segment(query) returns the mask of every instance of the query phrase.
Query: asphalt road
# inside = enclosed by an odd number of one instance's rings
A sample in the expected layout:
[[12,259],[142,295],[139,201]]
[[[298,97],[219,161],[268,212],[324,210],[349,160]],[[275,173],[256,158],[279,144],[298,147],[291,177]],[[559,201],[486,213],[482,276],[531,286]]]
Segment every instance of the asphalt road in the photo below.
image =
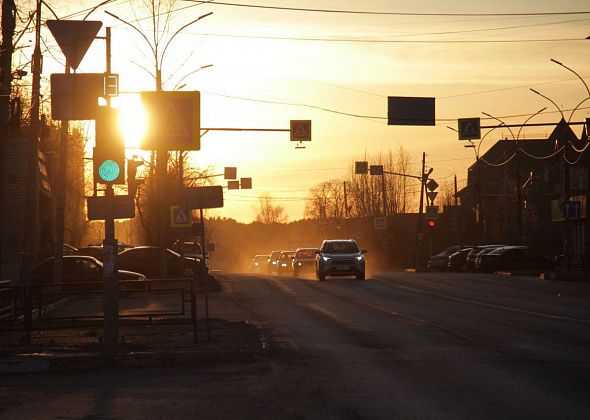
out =
[[0,379],[0,418],[207,418],[486,418],[590,418],[590,283],[558,283],[523,277],[471,274],[423,273],[394,273],[369,277],[365,282],[344,278],[330,278],[322,284],[312,279],[246,274],[229,275],[224,282],[225,291],[242,309],[244,318],[261,326],[275,350],[267,360],[249,364],[202,367],[170,367],[94,372],[55,373],[22,377],[10,376]]

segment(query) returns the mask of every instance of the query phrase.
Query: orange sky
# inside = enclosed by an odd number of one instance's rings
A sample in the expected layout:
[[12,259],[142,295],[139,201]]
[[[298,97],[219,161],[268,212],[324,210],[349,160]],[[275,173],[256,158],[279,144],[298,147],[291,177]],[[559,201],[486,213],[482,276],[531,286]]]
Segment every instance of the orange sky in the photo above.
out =
[[[467,167],[474,162],[474,156],[447,126],[456,127],[456,118],[493,114],[509,123],[519,123],[544,106],[548,110],[532,121],[557,122],[560,116],[554,106],[528,89],[533,88],[554,100],[564,111],[573,108],[588,95],[581,81],[565,69],[549,61],[553,57],[590,80],[590,31],[590,14],[517,15],[489,16],[494,13],[590,12],[587,1],[536,1],[456,2],[424,1],[417,4],[399,1],[295,1],[249,0],[238,4],[373,12],[428,13],[433,16],[330,13],[264,9],[177,1],[169,23],[173,31],[204,13],[214,14],[185,29],[170,45],[163,60],[164,89],[172,90],[185,75],[204,65],[214,65],[183,79],[183,90],[201,90],[201,127],[288,128],[290,119],[312,119],[314,140],[305,149],[296,150],[287,133],[244,133],[210,132],[202,138],[202,150],[192,154],[196,164],[215,167],[238,166],[238,176],[253,178],[254,190],[225,191],[225,208],[211,213],[247,222],[252,221],[258,195],[268,193],[283,207],[291,221],[302,218],[307,190],[320,182],[348,175],[351,163],[357,158],[402,147],[411,154],[413,174],[418,174],[422,152],[427,152],[427,166],[434,168],[432,176],[441,184],[457,175],[461,187],[465,182]],[[112,27],[113,47],[112,70],[120,74],[122,92],[135,92],[154,89],[154,81],[145,69],[153,70],[148,43],[134,31],[104,13],[105,9],[141,26],[148,38],[152,36],[140,4],[126,1],[115,1],[94,11],[90,18]],[[387,96],[431,96],[436,98],[436,127],[403,127],[386,125]],[[104,70],[104,41],[96,40],[81,65],[79,72],[100,72]],[[99,2],[50,2],[60,17],[92,7]],[[44,78],[63,69],[63,55],[56,49],[45,55]],[[499,129],[486,138],[482,151],[509,132]],[[522,133],[527,138],[544,137],[551,129],[532,128]],[[576,122],[589,117],[590,100],[572,117]],[[70,17],[80,20],[85,13]],[[363,118],[345,114],[377,117]],[[56,44],[49,35],[49,45]],[[481,121],[492,126],[494,121]]]

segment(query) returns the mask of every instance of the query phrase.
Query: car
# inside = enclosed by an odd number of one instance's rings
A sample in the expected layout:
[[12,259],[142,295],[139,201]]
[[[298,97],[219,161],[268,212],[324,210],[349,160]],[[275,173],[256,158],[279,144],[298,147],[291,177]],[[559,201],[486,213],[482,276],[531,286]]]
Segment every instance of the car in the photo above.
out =
[[485,248],[478,252],[475,258],[474,267],[474,271],[482,271],[481,262],[482,256],[490,252],[495,249],[497,248],[495,247],[488,247],[490,248]]
[[294,258],[292,262],[292,271],[294,276],[298,276],[303,273],[308,272],[314,272],[315,268],[315,264],[316,256],[319,251],[319,248],[300,248],[296,250]]
[[62,250],[62,255],[76,255],[78,250],[78,249],[71,245],[66,243],[63,243]]
[[[63,272],[63,292],[75,292],[94,291],[102,289],[103,273],[103,263],[91,256],[71,255],[63,256],[62,274]],[[50,285],[54,283],[53,271],[54,261],[54,257],[50,257],[38,263],[33,269],[32,276],[32,284],[43,285]],[[121,288],[126,289],[141,289],[145,288],[145,284],[139,284],[136,282],[124,282],[129,280],[140,281],[145,281],[147,277],[138,272],[118,269],[118,279],[121,283]]]
[[[119,268],[129,270],[136,271],[144,274],[149,279],[165,277],[160,264],[160,259],[162,248],[155,246],[139,246],[125,250],[117,256],[117,263]],[[181,255],[165,247],[163,250],[166,256],[167,274],[167,278],[174,278],[191,277],[202,262],[202,259],[195,258]]]
[[477,256],[478,253],[482,250],[490,248],[497,248],[505,245],[498,244],[500,245],[480,245],[474,246],[470,252],[468,254],[465,262],[466,270],[469,271],[476,271],[475,266],[475,260]]
[[292,273],[292,262],[295,255],[295,251],[282,251],[279,257],[277,267],[277,275],[282,275],[288,273]]
[[176,241],[173,245],[171,249],[180,255],[185,256],[197,258],[201,259],[203,256],[201,245],[197,242],[187,241],[184,242]]
[[267,270],[268,258],[269,260],[270,255],[266,254],[258,254],[251,260],[250,265],[249,267],[250,271],[257,272],[266,272]]
[[554,270],[554,262],[549,258],[545,256],[539,255],[534,252],[527,246],[504,246],[495,249],[482,256],[480,265],[482,270],[486,272],[505,271],[527,271],[540,272],[546,270]]
[[278,264],[278,260],[280,256],[282,251],[272,251],[267,261],[267,271],[269,274],[276,273],[277,271]]
[[447,248],[443,251],[429,258],[428,265],[428,271],[446,271],[448,262],[448,256],[457,251],[463,247],[456,245],[455,246],[451,246]]
[[465,271],[466,267],[465,264],[467,257],[468,253],[472,250],[472,247],[467,247],[449,255],[448,260],[447,267],[448,271]]
[[339,239],[335,240],[324,240],[321,245],[316,257],[316,276],[319,281],[324,281],[327,276],[355,276],[357,280],[365,280],[365,260],[363,254],[368,251],[365,249],[360,249],[356,241],[352,239],[343,240]]
[[86,247],[80,247],[76,252],[77,255],[90,256],[95,258],[102,262],[103,258],[103,249],[102,245],[90,245]]

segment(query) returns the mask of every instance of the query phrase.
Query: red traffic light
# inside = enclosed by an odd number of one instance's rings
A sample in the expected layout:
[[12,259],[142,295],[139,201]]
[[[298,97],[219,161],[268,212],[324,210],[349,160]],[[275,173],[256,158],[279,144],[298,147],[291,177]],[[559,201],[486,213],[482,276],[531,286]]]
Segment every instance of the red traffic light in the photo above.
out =
[[432,230],[433,229],[436,227],[437,222],[434,220],[428,220],[427,223],[428,228]]

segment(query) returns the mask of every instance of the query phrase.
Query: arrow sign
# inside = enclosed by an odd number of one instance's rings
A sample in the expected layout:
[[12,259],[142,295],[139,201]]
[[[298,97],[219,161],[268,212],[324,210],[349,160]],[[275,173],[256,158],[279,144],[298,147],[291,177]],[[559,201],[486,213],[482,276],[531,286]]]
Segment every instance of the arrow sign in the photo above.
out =
[[47,20],[47,25],[66,58],[67,64],[75,70],[79,65],[96,36],[102,25],[102,21],[85,21],[63,20]]

